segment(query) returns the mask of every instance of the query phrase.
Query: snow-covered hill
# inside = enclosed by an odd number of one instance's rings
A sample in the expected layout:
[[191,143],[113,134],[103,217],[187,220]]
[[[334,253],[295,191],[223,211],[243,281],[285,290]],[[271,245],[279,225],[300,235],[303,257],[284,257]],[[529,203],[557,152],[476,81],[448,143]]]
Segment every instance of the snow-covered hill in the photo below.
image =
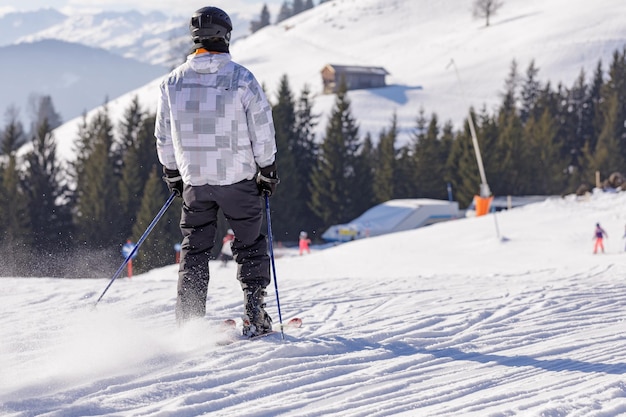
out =
[[[137,277],[117,279],[95,310],[92,306],[109,281],[109,277],[95,280],[0,278],[0,415],[7,417],[141,416],[146,417],[226,416],[289,417],[478,417],[491,416],[550,417],[613,417],[626,415],[626,344],[624,318],[626,299],[624,235],[626,194],[597,194],[588,200],[556,199],[482,217],[456,220],[411,231],[356,241],[301,257],[285,255],[275,261],[283,318],[303,317],[304,327],[287,330],[284,342],[278,336],[221,346],[220,321],[241,315],[242,297],[233,263],[224,268],[212,263],[207,319],[178,330],[174,320],[177,268],[174,264]],[[608,232],[605,254],[592,255],[594,223],[599,222]],[[267,297],[269,313],[278,321],[273,284]]]
[[[335,97],[331,95],[322,95],[321,68],[328,63],[384,66],[389,72],[388,87],[350,92],[353,114],[359,122],[362,135],[369,131],[375,139],[382,129],[388,127],[393,114],[397,114],[402,140],[407,140],[421,108],[428,116],[435,111],[442,122],[450,120],[459,128],[470,105],[494,111],[513,60],[517,61],[521,75],[534,59],[540,81],[570,86],[583,69],[590,77],[600,60],[606,70],[615,50],[623,48],[626,43],[626,27],[621,20],[626,10],[626,2],[619,0],[604,0],[601,5],[583,0],[507,0],[486,28],[482,20],[474,20],[467,0],[449,0],[433,2],[428,0],[333,0],[294,17],[277,26],[271,26],[235,43],[231,49],[233,59],[251,69],[265,86],[271,98],[275,100],[280,78],[286,73],[296,97],[307,84],[315,96],[315,110],[321,117],[317,132],[322,134]],[[135,94],[148,109],[154,111],[157,91],[153,82],[116,100],[115,105],[125,108]],[[76,122],[69,122],[57,130],[57,139],[61,141],[74,140]]]

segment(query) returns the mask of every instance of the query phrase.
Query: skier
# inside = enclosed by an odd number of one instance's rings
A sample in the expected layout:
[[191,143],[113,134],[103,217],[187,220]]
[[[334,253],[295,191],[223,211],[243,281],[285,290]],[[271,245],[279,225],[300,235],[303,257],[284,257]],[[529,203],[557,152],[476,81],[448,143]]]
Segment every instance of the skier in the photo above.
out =
[[310,250],[309,246],[311,242],[311,241],[308,237],[308,236],[307,232],[303,231],[301,231],[299,237],[299,253],[301,256],[305,252],[309,253],[310,255]]
[[596,223],[596,228],[594,233],[594,237],[595,241],[593,254],[597,253],[598,249],[601,249],[603,254],[605,252],[603,243],[603,239],[604,237],[608,238],[608,235],[605,230],[601,227],[599,223]]
[[[127,241],[122,247],[121,251],[122,255],[124,258],[128,258],[133,251],[135,247],[135,244],[129,239],[127,239]],[[128,260],[127,265],[127,276],[128,278],[132,278],[133,274],[132,267],[132,260],[137,256],[137,252],[135,252],[132,257]]]
[[248,69],[232,61],[229,53],[232,25],[230,17],[218,7],[203,7],[192,14],[189,27],[194,47],[186,62],[174,69],[160,84],[160,98],[157,104],[155,131],[158,157],[163,167],[164,179],[170,191],[183,198],[180,226],[183,235],[175,316],[180,325],[192,319],[204,317],[209,279],[209,258],[215,242],[218,209],[221,208],[235,235],[231,250],[238,265],[237,278],[240,282],[244,296],[243,335],[251,337],[271,332],[273,320],[265,310],[266,287],[270,282],[270,262],[266,237],[261,231],[263,219],[263,195],[272,196],[278,185],[275,132],[270,104],[260,84]]
[[226,266],[228,262],[233,259],[232,247],[232,243],[234,239],[234,233],[232,229],[228,229],[228,230],[222,241],[222,246],[219,258],[222,262],[222,266]]

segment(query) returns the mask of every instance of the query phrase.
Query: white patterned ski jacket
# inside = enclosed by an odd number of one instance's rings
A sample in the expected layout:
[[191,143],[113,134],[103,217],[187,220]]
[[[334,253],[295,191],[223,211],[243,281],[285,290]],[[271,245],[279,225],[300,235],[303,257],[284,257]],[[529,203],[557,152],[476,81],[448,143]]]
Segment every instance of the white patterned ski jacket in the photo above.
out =
[[250,71],[231,60],[231,55],[226,53],[216,54],[206,52],[190,54],[185,63],[173,70],[160,84],[161,92],[157,107],[155,134],[159,160],[167,169],[179,169],[184,183],[192,185],[230,185],[246,179],[253,179],[258,167],[265,167],[274,163],[276,151],[275,132],[270,105],[260,85]]

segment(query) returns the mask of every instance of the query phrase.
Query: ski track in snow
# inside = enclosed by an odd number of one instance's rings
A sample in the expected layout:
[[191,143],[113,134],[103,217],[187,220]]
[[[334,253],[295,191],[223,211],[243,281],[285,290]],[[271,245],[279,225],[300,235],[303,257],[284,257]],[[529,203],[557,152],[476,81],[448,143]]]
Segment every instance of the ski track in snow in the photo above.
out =
[[[626,362],[623,313],[626,309],[626,266],[620,257],[590,255],[589,226],[578,237],[583,266],[564,261],[571,258],[548,243],[562,258],[560,264],[519,262],[527,267],[467,274],[443,264],[441,273],[427,273],[408,276],[388,264],[386,276],[356,265],[353,269],[331,268],[321,262],[351,262],[345,255],[350,250],[364,251],[369,242],[349,244],[303,257],[278,258],[277,267],[284,322],[295,315],[305,320],[302,329],[286,329],[284,342],[278,333],[257,341],[237,341],[224,347],[219,343],[230,337],[218,328],[224,318],[238,318],[242,297],[232,264],[224,268],[212,266],[207,318],[178,330],[173,319],[177,266],[170,266],[130,279],[119,279],[96,309],[92,306],[106,280],[0,279],[0,328],[4,332],[0,349],[0,414],[7,417],[54,416],[253,416],[334,416],[357,417],[407,416],[615,416],[626,413]],[[539,210],[556,225],[551,213],[575,209],[593,227],[596,212],[583,213],[591,207],[557,200],[536,209],[518,209],[500,216],[502,226],[516,233],[513,226],[545,228],[546,222],[535,219]],[[481,219],[470,219],[397,235],[394,239],[426,249],[432,233],[446,240],[446,231],[480,224]],[[623,217],[616,215],[614,229],[623,227]],[[456,248],[458,263],[469,260]],[[315,277],[320,268],[337,271]],[[467,244],[453,232],[459,248]],[[521,237],[492,250],[501,251]],[[274,290],[270,288],[268,302],[273,305]],[[612,196],[622,203],[626,196]],[[567,222],[567,233],[575,231]]]

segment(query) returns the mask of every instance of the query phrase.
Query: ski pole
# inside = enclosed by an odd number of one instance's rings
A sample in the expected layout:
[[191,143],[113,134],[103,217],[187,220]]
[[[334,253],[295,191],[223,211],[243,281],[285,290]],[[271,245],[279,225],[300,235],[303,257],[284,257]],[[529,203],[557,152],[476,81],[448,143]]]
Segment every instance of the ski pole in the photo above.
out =
[[268,236],[270,257],[272,269],[274,285],[275,289],[277,306],[280,326],[281,332],[281,337],[284,341],[285,336],[284,335],[283,323],[282,318],[280,304],[278,287],[276,273],[275,263],[273,249],[273,241],[271,223],[270,209],[269,200],[269,192],[264,192],[265,200],[265,206],[267,221]]
[[125,267],[135,254],[140,246],[144,241],[160,219],[164,214],[171,204],[176,194],[175,192],[172,192],[168,199],[155,217],[149,225],[146,230],[140,238],[137,243],[121,265],[115,273],[110,280],[108,284],[100,296],[95,302],[94,307],[97,305],[100,300],[101,300],[112,284],[118,277]]

